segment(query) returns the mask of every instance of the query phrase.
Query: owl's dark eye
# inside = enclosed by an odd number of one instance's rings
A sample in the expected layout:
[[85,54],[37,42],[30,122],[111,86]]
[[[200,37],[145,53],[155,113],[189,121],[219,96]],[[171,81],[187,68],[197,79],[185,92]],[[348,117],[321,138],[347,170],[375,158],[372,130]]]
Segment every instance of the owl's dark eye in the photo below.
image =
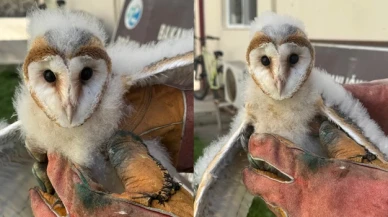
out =
[[261,59],[261,63],[265,66],[269,66],[270,64],[270,59],[266,56],[262,56]]
[[48,82],[51,83],[56,81],[56,77],[54,73],[50,70],[45,70],[43,74],[44,75],[44,79]]
[[294,64],[296,64],[299,60],[299,56],[296,54],[291,54],[289,57],[289,63]]
[[91,78],[93,74],[93,70],[91,68],[87,67],[86,67],[83,69],[82,70],[80,74],[80,78],[85,81],[90,79]]

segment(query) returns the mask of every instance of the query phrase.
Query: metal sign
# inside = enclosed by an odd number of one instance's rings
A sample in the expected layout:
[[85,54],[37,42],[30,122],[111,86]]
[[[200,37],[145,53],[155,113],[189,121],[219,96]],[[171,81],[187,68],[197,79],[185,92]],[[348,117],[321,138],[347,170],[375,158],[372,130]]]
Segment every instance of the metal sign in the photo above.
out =
[[194,27],[194,14],[193,10],[194,0],[126,0],[123,7],[117,29],[115,33],[114,40],[127,39],[136,41],[140,43],[144,43],[178,36],[191,29]]
[[387,63],[388,55],[388,47],[376,47],[352,45],[338,45],[318,43],[313,43],[316,54],[316,59],[315,66],[327,70],[338,83],[345,84],[361,83],[367,81],[387,78],[388,74],[388,61]]

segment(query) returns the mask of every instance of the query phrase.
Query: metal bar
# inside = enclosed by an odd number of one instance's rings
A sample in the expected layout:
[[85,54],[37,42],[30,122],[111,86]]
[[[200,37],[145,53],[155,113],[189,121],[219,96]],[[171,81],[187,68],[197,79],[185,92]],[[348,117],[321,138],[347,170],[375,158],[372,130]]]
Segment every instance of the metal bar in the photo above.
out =
[[205,36],[205,31],[204,14],[204,9],[203,0],[198,0],[199,8],[198,6],[199,12],[199,22],[200,34],[200,38],[203,40],[200,40],[201,46],[202,47],[204,47],[206,43],[206,40],[204,40]]

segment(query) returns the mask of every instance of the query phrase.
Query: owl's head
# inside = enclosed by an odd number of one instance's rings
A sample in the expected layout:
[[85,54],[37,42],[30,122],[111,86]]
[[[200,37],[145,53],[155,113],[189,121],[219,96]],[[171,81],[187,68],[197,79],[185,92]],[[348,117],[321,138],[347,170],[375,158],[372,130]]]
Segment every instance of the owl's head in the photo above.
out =
[[72,12],[64,10],[43,11],[37,10],[30,14],[30,19],[29,30],[30,36],[28,53],[23,66],[23,77],[25,85],[27,86],[34,101],[52,121],[63,127],[74,127],[82,125],[93,113],[97,109],[102,97],[111,73],[111,61],[104,47],[105,33],[100,23],[94,18],[86,14],[79,12]]
[[314,65],[314,50],[304,31],[303,24],[299,21],[287,16],[282,16],[271,13],[266,13],[253,21],[251,29],[252,38],[248,47],[246,54],[246,59],[249,69],[250,75],[263,92],[273,99],[278,100],[286,99],[292,97],[299,89],[303,84],[311,72]]

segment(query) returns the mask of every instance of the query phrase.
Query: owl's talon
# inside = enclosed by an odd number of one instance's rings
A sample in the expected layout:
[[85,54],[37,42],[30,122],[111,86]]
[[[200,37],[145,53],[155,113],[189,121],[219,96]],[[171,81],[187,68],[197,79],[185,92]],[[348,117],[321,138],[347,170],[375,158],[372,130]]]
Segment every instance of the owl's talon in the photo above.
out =
[[362,162],[366,162],[365,161],[369,163],[370,163],[375,160],[377,159],[376,155],[375,155],[366,149],[364,150],[366,150],[366,154],[362,156]]
[[240,141],[240,143],[244,149],[245,150],[247,151],[248,144],[250,136],[252,135],[254,131],[254,127],[251,125],[247,125],[242,131],[242,133],[239,139]]
[[62,200],[61,200],[58,198],[52,205],[52,207],[64,207]]
[[39,151],[40,150],[33,150],[28,147],[32,146],[30,144],[31,142],[27,139],[25,142],[26,149],[30,156],[36,161],[40,163],[47,163],[48,161],[47,153]]
[[38,182],[39,185],[43,192],[51,194],[54,194],[54,189],[48,177],[47,172],[47,163],[43,163],[35,162],[33,165],[32,172]]

